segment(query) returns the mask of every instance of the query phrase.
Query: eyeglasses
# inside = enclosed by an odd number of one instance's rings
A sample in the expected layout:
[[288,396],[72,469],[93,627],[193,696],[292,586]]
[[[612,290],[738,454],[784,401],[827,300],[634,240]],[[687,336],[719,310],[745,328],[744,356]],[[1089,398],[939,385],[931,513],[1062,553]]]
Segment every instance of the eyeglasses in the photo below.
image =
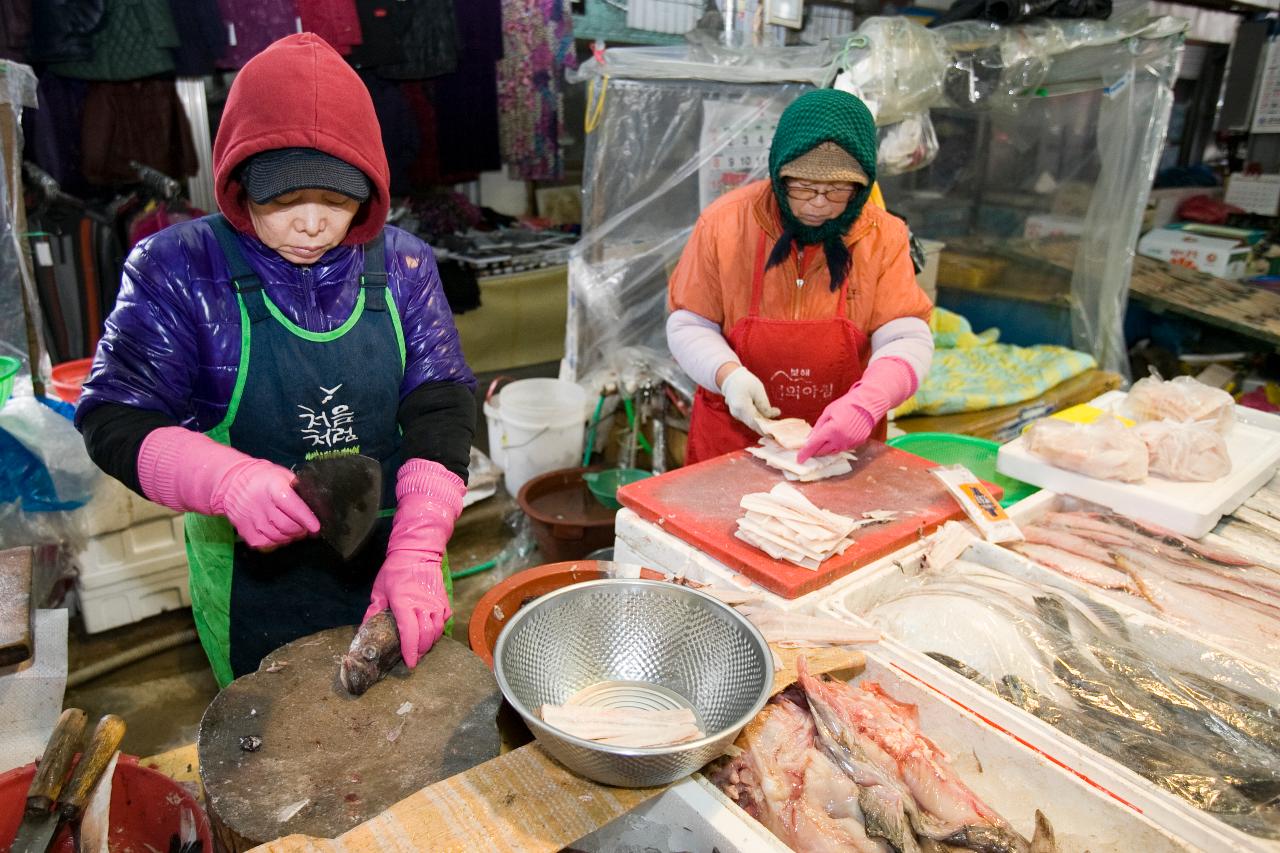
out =
[[786,190],[788,197],[794,200],[805,201],[811,200],[820,195],[830,202],[838,204],[849,201],[853,194],[857,191],[858,187],[820,189],[815,187],[787,183]]

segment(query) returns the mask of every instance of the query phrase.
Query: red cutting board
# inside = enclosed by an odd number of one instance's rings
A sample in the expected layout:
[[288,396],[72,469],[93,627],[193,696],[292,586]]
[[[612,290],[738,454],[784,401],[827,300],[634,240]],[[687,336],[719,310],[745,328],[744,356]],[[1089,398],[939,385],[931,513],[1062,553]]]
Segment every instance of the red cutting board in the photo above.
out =
[[[964,511],[930,470],[936,463],[874,441],[858,448],[851,473],[813,483],[789,482],[817,506],[854,519],[871,510],[895,510],[901,514],[897,520],[855,531],[856,542],[842,554],[830,558],[813,571],[773,558],[733,536],[737,521],[744,513],[738,502],[746,493],[767,492],[783,479],[782,474],[744,451],[739,451],[627,485],[617,492],[620,503],[778,595],[792,599],[820,588],[900,548]],[[1002,495],[998,487],[988,484],[994,495]]]

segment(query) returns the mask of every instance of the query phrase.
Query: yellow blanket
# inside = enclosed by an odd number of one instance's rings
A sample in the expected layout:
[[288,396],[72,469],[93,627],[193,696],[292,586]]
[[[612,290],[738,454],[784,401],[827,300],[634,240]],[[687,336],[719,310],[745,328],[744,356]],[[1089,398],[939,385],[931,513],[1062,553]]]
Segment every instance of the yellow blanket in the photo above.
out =
[[1096,361],[1090,355],[1063,347],[1047,345],[1024,347],[997,343],[999,329],[989,329],[976,335],[965,317],[935,306],[931,321],[936,351],[929,372],[916,394],[893,411],[895,419],[909,415],[938,415],[981,410],[1022,402],[1036,397],[1060,383],[1096,366]]

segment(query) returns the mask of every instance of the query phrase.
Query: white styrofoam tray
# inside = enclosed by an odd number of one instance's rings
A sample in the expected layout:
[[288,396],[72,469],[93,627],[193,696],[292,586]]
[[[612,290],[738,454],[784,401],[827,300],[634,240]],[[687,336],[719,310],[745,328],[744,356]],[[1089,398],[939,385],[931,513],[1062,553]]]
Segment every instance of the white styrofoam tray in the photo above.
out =
[[1028,839],[1033,833],[1035,809],[1041,810],[1052,824],[1061,853],[1160,853],[1198,849],[1179,835],[1178,828],[1163,827],[1134,800],[1140,792],[1128,785],[1123,777],[1102,770],[1081,774],[1029,739],[1036,736],[1000,699],[989,703],[980,695],[957,698],[938,689],[929,677],[912,672],[891,649],[878,649],[868,652],[866,670],[851,682],[876,681],[894,698],[918,706],[920,730],[949,756],[950,762],[968,786]]
[[[1123,767],[1120,763],[1089,748],[922,654],[898,639],[886,636],[880,644],[887,654],[893,655],[906,671],[930,683],[941,694],[963,704],[998,705],[1019,721],[1027,742],[1070,771],[1096,780],[1099,774],[1120,780],[1113,792],[1175,834],[1204,850],[1280,851],[1280,843],[1245,834],[1217,820]],[[1159,659],[1188,668],[1261,701],[1280,704],[1280,673],[1232,655],[1188,632],[1128,607],[1114,607],[1129,629],[1131,642]],[[824,604],[822,613],[863,625],[871,624],[861,614],[908,584],[911,576],[922,570],[919,553],[899,561],[882,564]],[[1095,591],[1026,561],[1004,549],[981,542],[965,553],[966,560],[1016,576],[1096,599]]]
[[[1026,450],[1022,435],[999,448],[997,470],[1001,473],[1054,492],[1072,495],[1103,505],[1133,518],[1152,522],[1193,538],[1199,538],[1210,532],[1223,515],[1234,510],[1273,476],[1280,461],[1280,437],[1252,417],[1241,415],[1225,438],[1233,469],[1225,478],[1207,483],[1176,482],[1153,476],[1140,483],[1125,483],[1094,478],[1053,466]],[[1092,400],[1091,405],[1113,412],[1126,398],[1125,392],[1113,391]]]
[[178,565],[160,569],[105,585],[89,588],[77,585],[77,596],[86,632],[94,633],[137,622],[159,613],[191,606],[188,566],[184,560]]
[[787,599],[764,588],[683,540],[665,531],[658,525],[643,519],[633,511],[623,508],[615,515],[615,541],[613,558],[615,562],[636,564],[702,583],[742,589],[759,596],[761,605],[794,613],[812,613],[826,600],[881,562],[899,559],[902,554],[920,550],[923,546],[917,542],[892,555],[860,568],[822,588],[793,599]]

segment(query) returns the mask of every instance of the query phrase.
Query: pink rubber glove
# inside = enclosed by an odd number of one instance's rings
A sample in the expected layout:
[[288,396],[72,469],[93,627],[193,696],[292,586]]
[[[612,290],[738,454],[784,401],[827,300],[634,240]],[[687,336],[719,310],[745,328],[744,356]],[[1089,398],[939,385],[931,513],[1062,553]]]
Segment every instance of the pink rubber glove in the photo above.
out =
[[870,363],[860,380],[843,396],[829,404],[814,426],[808,440],[797,454],[797,462],[803,462],[812,457],[827,455],[857,447],[866,441],[878,422],[892,409],[907,399],[915,392],[918,382],[915,372],[904,360],[893,357],[883,357]]
[[182,427],[162,427],[151,431],[141,444],[138,461],[138,476],[144,494],[151,500],[176,511],[226,516],[246,543],[254,549],[267,550],[318,533],[320,525],[314,514],[293,489],[295,475],[284,467],[248,455],[219,443],[205,435]]
[[402,464],[397,475],[397,502],[386,558],[374,582],[370,605],[364,617],[365,621],[385,609],[391,608],[400,635],[402,658],[411,669],[443,634],[444,626],[451,614],[442,576],[442,561],[446,545],[461,510],[466,488],[461,479],[437,463],[415,458]]

